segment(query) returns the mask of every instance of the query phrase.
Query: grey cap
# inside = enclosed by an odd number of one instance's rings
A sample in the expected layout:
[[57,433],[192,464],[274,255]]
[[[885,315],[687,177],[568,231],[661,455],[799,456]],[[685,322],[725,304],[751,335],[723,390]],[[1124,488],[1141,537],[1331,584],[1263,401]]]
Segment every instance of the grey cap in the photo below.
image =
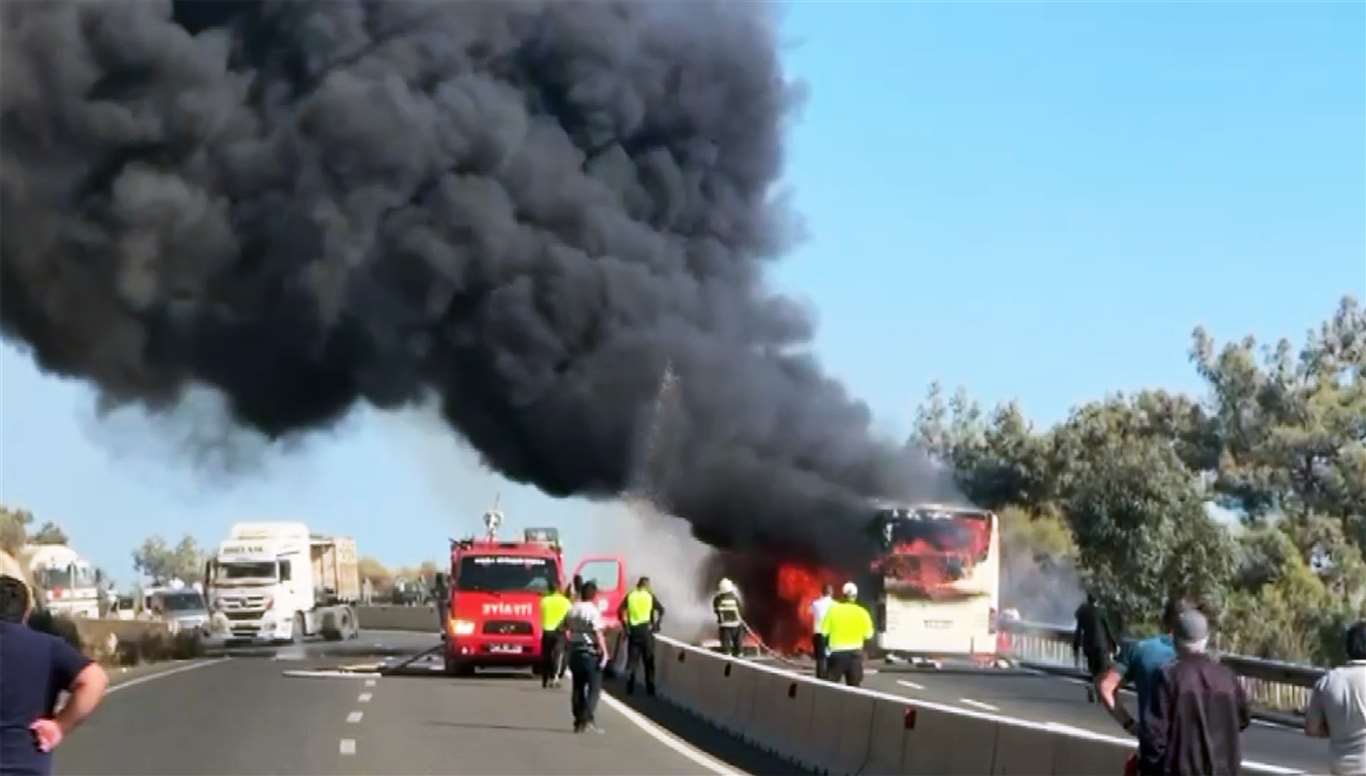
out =
[[1188,608],[1178,616],[1173,636],[1178,645],[1200,645],[1208,639],[1209,629],[1207,618],[1195,608]]

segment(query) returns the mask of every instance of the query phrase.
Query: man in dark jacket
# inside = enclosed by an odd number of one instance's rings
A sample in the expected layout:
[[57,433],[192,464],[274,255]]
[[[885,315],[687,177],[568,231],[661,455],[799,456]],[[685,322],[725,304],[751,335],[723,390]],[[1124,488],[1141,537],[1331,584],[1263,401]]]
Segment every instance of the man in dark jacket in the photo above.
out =
[[1097,604],[1093,595],[1088,593],[1085,602],[1075,611],[1076,625],[1072,645],[1074,658],[1084,655],[1088,670],[1094,682],[1108,669],[1117,644],[1109,623],[1102,610]]
[[1139,764],[1140,773],[1167,776],[1233,776],[1239,773],[1241,761],[1240,734],[1250,723],[1248,700],[1233,671],[1205,655],[1209,624],[1203,614],[1192,608],[1179,615],[1174,635],[1177,658],[1163,669],[1157,683],[1147,725],[1151,745]]

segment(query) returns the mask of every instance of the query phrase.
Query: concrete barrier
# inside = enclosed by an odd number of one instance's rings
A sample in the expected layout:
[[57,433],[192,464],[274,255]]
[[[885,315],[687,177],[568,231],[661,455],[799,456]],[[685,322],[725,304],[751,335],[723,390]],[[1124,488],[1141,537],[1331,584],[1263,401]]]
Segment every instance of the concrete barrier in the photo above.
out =
[[[660,636],[656,648],[663,662],[658,673],[660,693],[666,700],[749,743],[818,774],[924,774],[928,776],[954,776],[958,774],[1037,775],[1121,773],[1135,742],[1131,740],[1051,723],[1041,723],[826,682],[767,665],[733,659]],[[1286,774],[1294,771],[1245,760],[1243,770],[1250,774]]]
[[439,633],[437,616],[435,608],[431,606],[357,606],[355,609],[360,627],[364,629],[379,630],[402,630]]

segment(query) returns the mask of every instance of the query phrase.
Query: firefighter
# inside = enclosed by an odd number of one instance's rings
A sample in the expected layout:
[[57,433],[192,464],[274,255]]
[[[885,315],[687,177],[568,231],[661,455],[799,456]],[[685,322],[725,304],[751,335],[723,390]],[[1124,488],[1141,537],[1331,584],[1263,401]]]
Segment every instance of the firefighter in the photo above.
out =
[[627,628],[628,648],[626,694],[634,694],[637,664],[643,662],[647,695],[655,696],[655,686],[654,634],[658,632],[665,610],[653,594],[648,577],[641,577],[635,589],[624,598],[617,612],[619,621]]
[[842,680],[850,686],[859,687],[863,677],[863,651],[865,642],[874,636],[874,627],[872,619],[867,610],[857,602],[858,588],[853,582],[846,582],[842,589],[843,600],[831,606],[826,613],[820,625],[821,635],[825,636],[828,654],[825,678],[837,682]]
[[563,669],[564,634],[560,631],[565,617],[573,605],[569,597],[556,587],[540,599],[542,619],[542,658],[541,675],[543,688],[558,687]]
[[741,650],[743,627],[742,607],[739,595],[734,584],[731,580],[723,578],[718,585],[718,592],[713,601],[713,608],[716,616],[722,652],[737,657],[741,655]]

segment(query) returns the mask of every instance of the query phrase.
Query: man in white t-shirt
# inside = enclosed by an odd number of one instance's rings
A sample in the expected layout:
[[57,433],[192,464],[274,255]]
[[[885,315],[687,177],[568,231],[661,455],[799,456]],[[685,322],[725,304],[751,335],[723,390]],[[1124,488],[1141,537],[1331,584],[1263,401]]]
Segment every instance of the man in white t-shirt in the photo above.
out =
[[1331,772],[1335,774],[1366,774],[1366,621],[1359,621],[1347,630],[1347,664],[1329,671],[1316,683],[1306,715],[1305,731],[1308,736],[1329,738],[1333,760]]
[[813,655],[816,665],[816,677],[821,679],[825,677],[828,658],[828,646],[826,638],[820,631],[820,626],[830,608],[835,602],[833,598],[833,586],[826,583],[822,588],[822,596],[811,603],[810,610],[812,617],[812,641]]
[[573,605],[564,619],[564,628],[569,656],[569,668],[572,673],[571,707],[575,733],[589,732],[600,734],[604,732],[595,722],[595,712],[601,691],[603,670],[608,662],[608,652],[604,634],[604,622],[601,612],[595,602],[597,587],[593,581],[586,581],[580,589],[580,600]]

